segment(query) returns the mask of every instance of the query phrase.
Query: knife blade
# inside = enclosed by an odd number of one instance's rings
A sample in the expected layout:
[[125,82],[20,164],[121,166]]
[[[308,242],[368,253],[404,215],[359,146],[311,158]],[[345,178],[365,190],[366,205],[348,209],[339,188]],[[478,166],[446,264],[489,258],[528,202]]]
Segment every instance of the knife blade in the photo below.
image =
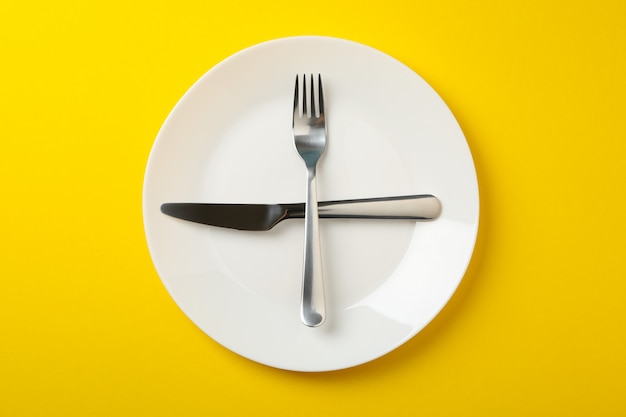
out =
[[[294,218],[304,218],[305,207],[304,203],[284,204],[196,203],[186,202],[175,202],[173,203],[163,203],[160,208],[162,213],[180,219],[212,226],[251,231],[266,231],[271,229],[283,220]],[[388,219],[406,219],[420,221],[429,221],[438,218],[442,209],[439,199],[432,195],[413,195],[345,200],[323,201],[318,203],[319,218]]]

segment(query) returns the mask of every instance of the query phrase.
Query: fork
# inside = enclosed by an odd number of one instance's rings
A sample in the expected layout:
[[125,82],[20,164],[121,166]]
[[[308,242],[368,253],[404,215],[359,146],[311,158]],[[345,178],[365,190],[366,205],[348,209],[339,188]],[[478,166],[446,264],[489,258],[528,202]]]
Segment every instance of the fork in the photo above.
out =
[[[301,319],[304,324],[310,327],[317,327],[324,322],[326,315],[320,240],[318,222],[318,208],[316,184],[316,166],[326,147],[327,138],[321,75],[318,75],[318,95],[315,94],[313,73],[308,87],[305,74],[302,79],[302,101],[299,94],[299,79],[296,75],[292,126],[295,148],[306,164],[307,176],[305,211],[305,240],[303,273],[302,280]],[[310,93],[307,97],[307,86]]]

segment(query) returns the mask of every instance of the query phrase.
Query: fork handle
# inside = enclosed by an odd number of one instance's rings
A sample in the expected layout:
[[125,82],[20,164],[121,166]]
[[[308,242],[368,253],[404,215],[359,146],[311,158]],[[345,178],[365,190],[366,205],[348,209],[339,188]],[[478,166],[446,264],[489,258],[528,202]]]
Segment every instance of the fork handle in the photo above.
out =
[[307,172],[307,191],[305,209],[305,241],[303,275],[301,307],[301,319],[304,324],[310,327],[316,327],[320,325],[324,322],[326,315],[326,311],[323,278],[321,248],[319,233],[319,221],[316,186],[316,176],[315,167],[308,167]]

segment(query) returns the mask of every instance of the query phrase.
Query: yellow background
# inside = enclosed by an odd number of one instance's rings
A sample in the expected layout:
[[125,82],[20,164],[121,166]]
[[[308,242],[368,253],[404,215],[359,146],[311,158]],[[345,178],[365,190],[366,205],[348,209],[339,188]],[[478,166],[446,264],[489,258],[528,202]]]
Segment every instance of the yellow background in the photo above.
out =
[[[550,2],[545,0],[421,1],[214,2],[210,1],[3,1],[0,13],[0,416],[385,416],[626,416],[625,381],[626,199],[626,3],[620,0]],[[279,37],[313,34],[336,36],[368,44],[401,60],[425,78],[444,98],[461,124],[475,158],[481,194],[481,221],[476,251],[463,283],[442,313],[410,342],[379,360],[352,369],[320,374],[301,374],[272,369],[240,357],[214,343],[184,316],[165,291],[153,267],[144,237],[141,209],[142,178],[154,138],[174,104],[201,75],[224,58],[248,46]]]

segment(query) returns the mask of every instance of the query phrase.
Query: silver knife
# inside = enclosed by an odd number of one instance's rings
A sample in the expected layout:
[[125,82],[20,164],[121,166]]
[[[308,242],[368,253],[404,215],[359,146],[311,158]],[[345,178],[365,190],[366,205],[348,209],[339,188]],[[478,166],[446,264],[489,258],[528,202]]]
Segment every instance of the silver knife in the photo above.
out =
[[[264,231],[269,230],[283,220],[291,218],[304,218],[305,203],[285,204],[232,204],[210,203],[165,203],[161,205],[161,212],[170,216],[189,221],[213,226],[252,231]],[[432,195],[411,195],[403,196],[330,201],[318,202],[319,218],[389,219],[406,219],[420,221],[434,220],[439,217],[442,207],[440,201]]]

